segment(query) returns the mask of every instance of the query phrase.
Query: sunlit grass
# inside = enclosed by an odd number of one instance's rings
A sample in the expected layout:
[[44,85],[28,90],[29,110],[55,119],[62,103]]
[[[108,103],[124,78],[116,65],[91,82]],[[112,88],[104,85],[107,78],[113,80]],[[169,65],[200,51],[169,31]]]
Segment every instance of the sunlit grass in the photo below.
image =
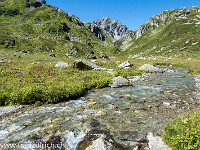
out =
[[188,114],[184,115],[185,116],[178,117],[169,123],[165,126],[164,131],[163,137],[165,141],[166,142],[175,150],[179,149],[180,150],[196,150],[200,149],[200,111],[199,111]]
[[46,63],[36,64],[32,64],[17,62],[6,63],[0,64],[1,68],[0,73],[1,84],[0,85],[0,105],[17,104],[33,104],[38,101],[42,103],[56,103],[79,97],[84,94],[85,91],[94,88],[100,88],[104,87],[108,85],[111,79],[112,75],[102,71],[81,71],[76,69],[70,68],[55,68],[53,64]]

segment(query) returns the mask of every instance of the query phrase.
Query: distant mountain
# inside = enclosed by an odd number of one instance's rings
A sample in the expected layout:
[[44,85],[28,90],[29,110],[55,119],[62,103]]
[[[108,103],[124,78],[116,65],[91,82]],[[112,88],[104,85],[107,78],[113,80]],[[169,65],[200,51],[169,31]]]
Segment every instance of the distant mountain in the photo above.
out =
[[117,20],[112,20],[108,17],[104,18],[103,16],[100,20],[98,20],[95,22],[97,26],[104,30],[111,36],[116,40],[119,40],[122,36],[131,31],[129,28],[126,28],[128,27]]
[[71,14],[65,12],[54,6],[48,5],[45,0],[1,0],[0,5],[0,49],[6,49],[18,51],[26,51],[30,53],[40,53],[38,52],[52,53],[62,55],[69,54],[66,56],[80,57],[84,57],[88,55],[94,55],[98,57],[109,55],[114,55],[120,53],[117,47],[107,45],[97,38],[96,38],[95,34],[88,30],[85,26],[83,22],[77,17]]
[[112,44],[117,40],[118,40],[124,36],[126,34],[131,31],[128,27],[117,20],[113,20],[108,17],[104,18],[103,16],[101,19],[91,23],[86,23],[86,25],[90,31],[94,32],[99,39],[106,42],[108,44]]
[[121,47],[122,51],[121,55],[128,56],[133,58],[146,59],[159,59],[170,58],[168,59],[177,58],[200,58],[200,8],[198,7],[187,8],[183,8],[163,11],[149,19],[146,24],[140,26],[138,30],[130,32],[114,43],[119,47]]

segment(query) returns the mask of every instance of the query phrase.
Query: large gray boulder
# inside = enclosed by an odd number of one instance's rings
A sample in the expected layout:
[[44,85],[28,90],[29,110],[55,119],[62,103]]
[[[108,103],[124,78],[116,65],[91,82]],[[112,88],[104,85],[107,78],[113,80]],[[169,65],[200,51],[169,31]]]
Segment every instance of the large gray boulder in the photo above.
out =
[[160,72],[162,71],[158,68],[152,65],[148,64],[144,64],[143,66],[139,67],[139,70],[151,72]]
[[59,62],[54,66],[58,68],[64,68],[72,66],[69,64],[69,63]]
[[120,87],[127,86],[131,85],[128,79],[124,78],[120,76],[116,77],[112,79],[113,83],[109,85],[113,88],[117,88]]
[[83,146],[85,150],[109,150],[126,149],[134,149],[135,146],[129,146],[131,145],[126,146],[119,143],[115,141],[115,140],[112,135],[111,135],[109,131],[97,130],[98,129],[93,129],[89,131],[84,138],[84,140],[80,141],[76,149],[76,150],[83,149]]
[[133,66],[133,64],[132,64],[128,61],[125,62],[117,66],[120,68],[122,68],[127,69]]
[[91,70],[97,68],[102,68],[97,65],[85,60],[86,59],[80,59],[75,61],[74,60],[73,67],[74,68],[76,68],[82,70]]
[[149,142],[149,146],[150,150],[172,150],[170,147],[163,142],[161,137],[155,136],[153,136],[153,133],[149,132],[147,137]]

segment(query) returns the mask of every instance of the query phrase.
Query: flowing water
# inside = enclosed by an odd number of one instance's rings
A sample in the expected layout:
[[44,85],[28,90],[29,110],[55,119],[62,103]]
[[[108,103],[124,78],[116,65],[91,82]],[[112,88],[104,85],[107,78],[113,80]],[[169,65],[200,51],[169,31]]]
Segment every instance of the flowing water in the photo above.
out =
[[41,144],[47,144],[52,143],[57,144],[61,144],[62,149],[74,150],[79,142],[82,140],[87,132],[92,129],[107,131],[112,135],[117,142],[130,141],[135,141],[140,138],[145,138],[149,132],[153,132],[155,134],[160,134],[166,122],[180,114],[190,111],[199,107],[199,90],[198,86],[200,82],[199,77],[187,73],[186,69],[180,68],[170,68],[175,71],[146,75],[132,86],[120,88],[106,88],[93,90],[89,92],[83,97],[77,100],[56,104],[46,105],[39,107],[35,107],[29,106],[22,108],[14,113],[11,113],[1,116],[0,125],[0,149],[7,144],[11,144],[8,146],[15,146],[15,149],[30,149],[45,146]]

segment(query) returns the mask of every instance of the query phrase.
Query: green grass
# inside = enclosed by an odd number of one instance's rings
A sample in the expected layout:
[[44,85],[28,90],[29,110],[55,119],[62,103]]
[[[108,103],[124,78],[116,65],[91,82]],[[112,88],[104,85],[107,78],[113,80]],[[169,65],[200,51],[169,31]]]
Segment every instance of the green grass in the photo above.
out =
[[[63,55],[56,55],[56,57],[50,57],[49,54],[42,53],[38,53],[38,55],[27,53],[17,52],[2,50],[0,56],[5,59],[5,63],[0,63],[0,81],[1,79],[0,88],[0,105],[19,104],[34,104],[37,106],[47,103],[57,103],[59,102],[77,98],[84,94],[88,90],[95,88],[100,88],[108,86],[108,84],[112,82],[111,80],[114,76],[104,71],[92,71],[94,70],[82,71],[71,67],[65,68],[58,68],[54,67],[57,62],[61,61],[70,63],[72,66],[74,59],[68,59],[63,57]],[[96,64],[104,68],[110,69],[114,69],[115,76],[121,76],[125,77],[137,75],[143,73],[137,70],[137,67],[133,67],[130,69],[126,70],[118,68],[119,64],[125,61],[125,59],[110,60],[98,59]],[[30,64],[33,62],[40,62],[37,64]],[[135,62],[130,60],[131,62],[135,64]]]
[[164,131],[163,137],[165,142],[169,144],[174,150],[199,150],[200,148],[200,112],[199,110],[196,112],[191,113],[180,117],[178,117],[171,122],[169,123],[165,126]]
[[[199,59],[200,57],[200,52],[199,50],[200,46],[199,41],[200,37],[199,35],[200,31],[199,26],[195,25],[195,23],[194,19],[199,19],[195,16],[200,14],[196,11],[200,8],[190,8],[187,10],[182,8],[180,9],[175,9],[168,11],[161,12],[160,14],[153,17],[149,20],[159,23],[159,27],[155,27],[149,24],[145,24],[150,27],[147,31],[141,38],[137,39],[133,37],[131,43],[134,43],[124,51],[120,55],[127,56],[132,55],[139,54],[144,57],[159,56],[166,57],[164,58],[170,57],[182,59],[194,58]],[[188,11],[191,13],[185,19],[183,18],[179,18],[174,15],[173,17],[169,15],[171,15],[176,13],[180,13],[180,10],[184,11]],[[163,22],[159,19],[159,15],[162,16],[163,14],[167,14],[171,17],[167,17],[163,26]],[[188,22],[189,20],[191,24],[184,24]],[[122,39],[120,40],[124,40],[126,39]]]
[[17,104],[34,104],[39,105],[39,100],[42,104],[47,103],[56,103],[79,97],[84,94],[85,91],[94,88],[100,88],[104,87],[108,85],[111,79],[111,75],[102,71],[81,71],[76,69],[70,68],[55,68],[54,66],[55,64],[44,63],[38,64],[31,64],[19,62],[12,62],[0,64],[1,68],[0,79],[1,79],[0,90],[1,95],[0,98],[0,105]]
[[66,13],[60,10],[58,10],[48,4],[35,8],[34,7],[35,0],[5,0],[0,3],[0,29],[1,27],[0,36],[0,49],[13,50],[21,51],[24,50],[34,54],[42,52],[55,53],[63,54],[70,53],[70,48],[74,48],[77,52],[73,56],[74,58],[79,57],[85,57],[90,54],[94,54],[99,58],[101,54],[112,55],[118,55],[119,51],[118,47],[110,46],[105,46],[103,42],[98,39],[97,38],[94,33],[90,32],[84,25],[83,23],[78,20],[71,17]]

